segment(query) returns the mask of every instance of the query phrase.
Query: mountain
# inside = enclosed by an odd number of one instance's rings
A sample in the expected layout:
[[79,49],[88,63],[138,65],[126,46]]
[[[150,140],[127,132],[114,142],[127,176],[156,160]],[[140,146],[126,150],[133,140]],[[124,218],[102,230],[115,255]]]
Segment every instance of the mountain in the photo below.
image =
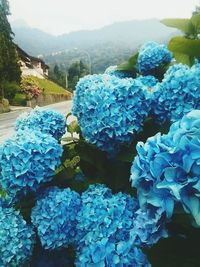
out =
[[162,42],[167,40],[174,30],[163,25],[156,19],[149,19],[147,20],[137,20],[122,22],[117,22],[99,29],[93,30],[87,30],[82,31],[72,32],[68,34],[64,34],[59,36],[55,36],[44,32],[38,29],[31,28],[26,25],[21,24],[14,22],[12,24],[13,31],[15,34],[15,42],[21,47],[29,53],[36,56],[41,54],[45,55],[50,54],[54,52],[61,51],[67,49],[71,49],[75,47],[82,49],[86,49],[91,46],[97,45],[101,45],[105,43],[112,43],[131,47],[132,49],[137,47],[146,41],[151,40]]
[[99,73],[104,72],[107,67],[111,65],[116,65],[121,63],[128,59],[141,45],[147,41],[156,41],[162,43],[166,43],[176,32],[172,29],[165,26],[156,19],[150,19],[146,20],[136,20],[121,22],[117,22],[99,29],[93,30],[78,31],[56,36],[46,33],[38,29],[31,28],[24,21],[13,22],[12,25],[13,32],[15,33],[15,42],[30,55],[37,56],[39,55],[44,57],[45,62],[50,66],[50,70],[52,71],[56,63],[65,75],[71,63],[78,60],[82,60],[85,64],[92,65],[92,73]]

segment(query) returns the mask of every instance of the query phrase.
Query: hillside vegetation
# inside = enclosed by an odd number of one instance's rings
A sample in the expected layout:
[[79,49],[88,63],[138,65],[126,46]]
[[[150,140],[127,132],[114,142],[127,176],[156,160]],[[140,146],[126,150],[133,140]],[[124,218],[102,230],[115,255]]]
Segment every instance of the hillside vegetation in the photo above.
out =
[[22,105],[22,106],[26,105],[26,101],[38,96],[39,94],[48,95],[55,95],[68,96],[70,99],[71,94],[70,92],[66,90],[62,87],[55,83],[49,80],[45,79],[40,79],[36,77],[32,76],[22,77],[21,87],[19,91],[15,96],[12,102],[13,105]]
[[32,79],[35,80],[35,81],[38,85],[41,90],[42,88],[43,93],[47,95],[48,94],[55,94],[70,95],[70,93],[62,87],[55,83],[49,80],[45,79],[40,79],[36,77],[31,76]]

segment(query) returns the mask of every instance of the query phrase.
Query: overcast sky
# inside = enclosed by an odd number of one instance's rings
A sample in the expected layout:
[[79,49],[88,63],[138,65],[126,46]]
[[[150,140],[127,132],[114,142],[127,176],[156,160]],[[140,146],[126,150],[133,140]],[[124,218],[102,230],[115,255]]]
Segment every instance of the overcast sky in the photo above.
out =
[[26,21],[31,26],[56,35],[73,31],[85,29],[95,29],[114,22],[119,21],[138,19],[175,17],[190,17],[191,13],[194,9],[196,4],[200,4],[198,0],[9,0],[12,14],[10,18],[11,21],[21,19]]

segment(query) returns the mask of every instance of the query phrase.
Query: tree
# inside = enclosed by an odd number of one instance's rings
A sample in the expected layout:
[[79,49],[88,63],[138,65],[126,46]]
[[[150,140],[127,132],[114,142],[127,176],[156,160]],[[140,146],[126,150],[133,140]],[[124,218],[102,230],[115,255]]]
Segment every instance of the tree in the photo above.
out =
[[200,6],[196,6],[194,11],[193,11],[192,15],[196,15],[200,13]]
[[9,4],[7,0],[0,0],[0,97],[2,98],[4,95],[4,86],[9,82],[15,82],[19,83],[20,82],[21,74],[20,68],[18,62],[18,58],[15,45],[13,42],[13,38],[14,34],[13,33],[7,17],[10,15],[9,6]]
[[50,67],[49,74],[49,79],[50,79],[58,84],[64,88],[66,87],[66,69],[63,70],[59,65],[56,64],[52,67]]
[[85,75],[89,74],[89,70],[88,66],[84,64],[80,59],[79,61],[73,62],[70,66],[68,70],[68,77],[69,89],[70,87],[73,91],[74,90],[77,83],[80,78],[85,76]]

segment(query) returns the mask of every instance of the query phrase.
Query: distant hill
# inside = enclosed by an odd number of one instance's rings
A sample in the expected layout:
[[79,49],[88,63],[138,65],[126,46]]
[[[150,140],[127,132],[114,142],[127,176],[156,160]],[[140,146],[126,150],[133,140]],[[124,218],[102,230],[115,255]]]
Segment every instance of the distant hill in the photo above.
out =
[[148,40],[152,40],[160,42],[167,41],[165,40],[175,31],[163,25],[156,19],[149,19],[147,20],[137,20],[122,22],[117,22],[99,29],[93,30],[72,32],[68,34],[64,34],[59,36],[55,36],[44,32],[38,29],[30,28],[26,24],[14,22],[12,23],[12,27],[15,34],[15,42],[17,43],[25,50],[29,53],[36,56],[41,54],[45,55],[50,54],[54,52],[66,49],[70,49],[75,47],[85,49],[89,47],[89,46],[100,45],[104,43],[113,43],[117,44],[131,47],[132,49],[140,45]]
[[84,51],[89,52],[92,68],[92,72],[97,73],[104,72],[105,68],[111,65],[115,65],[121,63],[129,58],[131,54],[137,50],[140,45],[147,41],[156,41],[162,43],[166,43],[174,33],[174,30],[163,25],[156,19],[149,19],[147,20],[136,20],[121,22],[117,22],[99,29],[93,30],[84,30],[56,36],[44,32],[38,29],[30,28],[25,22],[21,21],[12,23],[13,32],[15,33],[15,41],[20,47],[33,56],[43,55],[46,62],[53,69],[54,65],[57,64],[61,67],[63,72],[66,73],[68,67],[73,61],[82,59],[88,65],[88,58]]

